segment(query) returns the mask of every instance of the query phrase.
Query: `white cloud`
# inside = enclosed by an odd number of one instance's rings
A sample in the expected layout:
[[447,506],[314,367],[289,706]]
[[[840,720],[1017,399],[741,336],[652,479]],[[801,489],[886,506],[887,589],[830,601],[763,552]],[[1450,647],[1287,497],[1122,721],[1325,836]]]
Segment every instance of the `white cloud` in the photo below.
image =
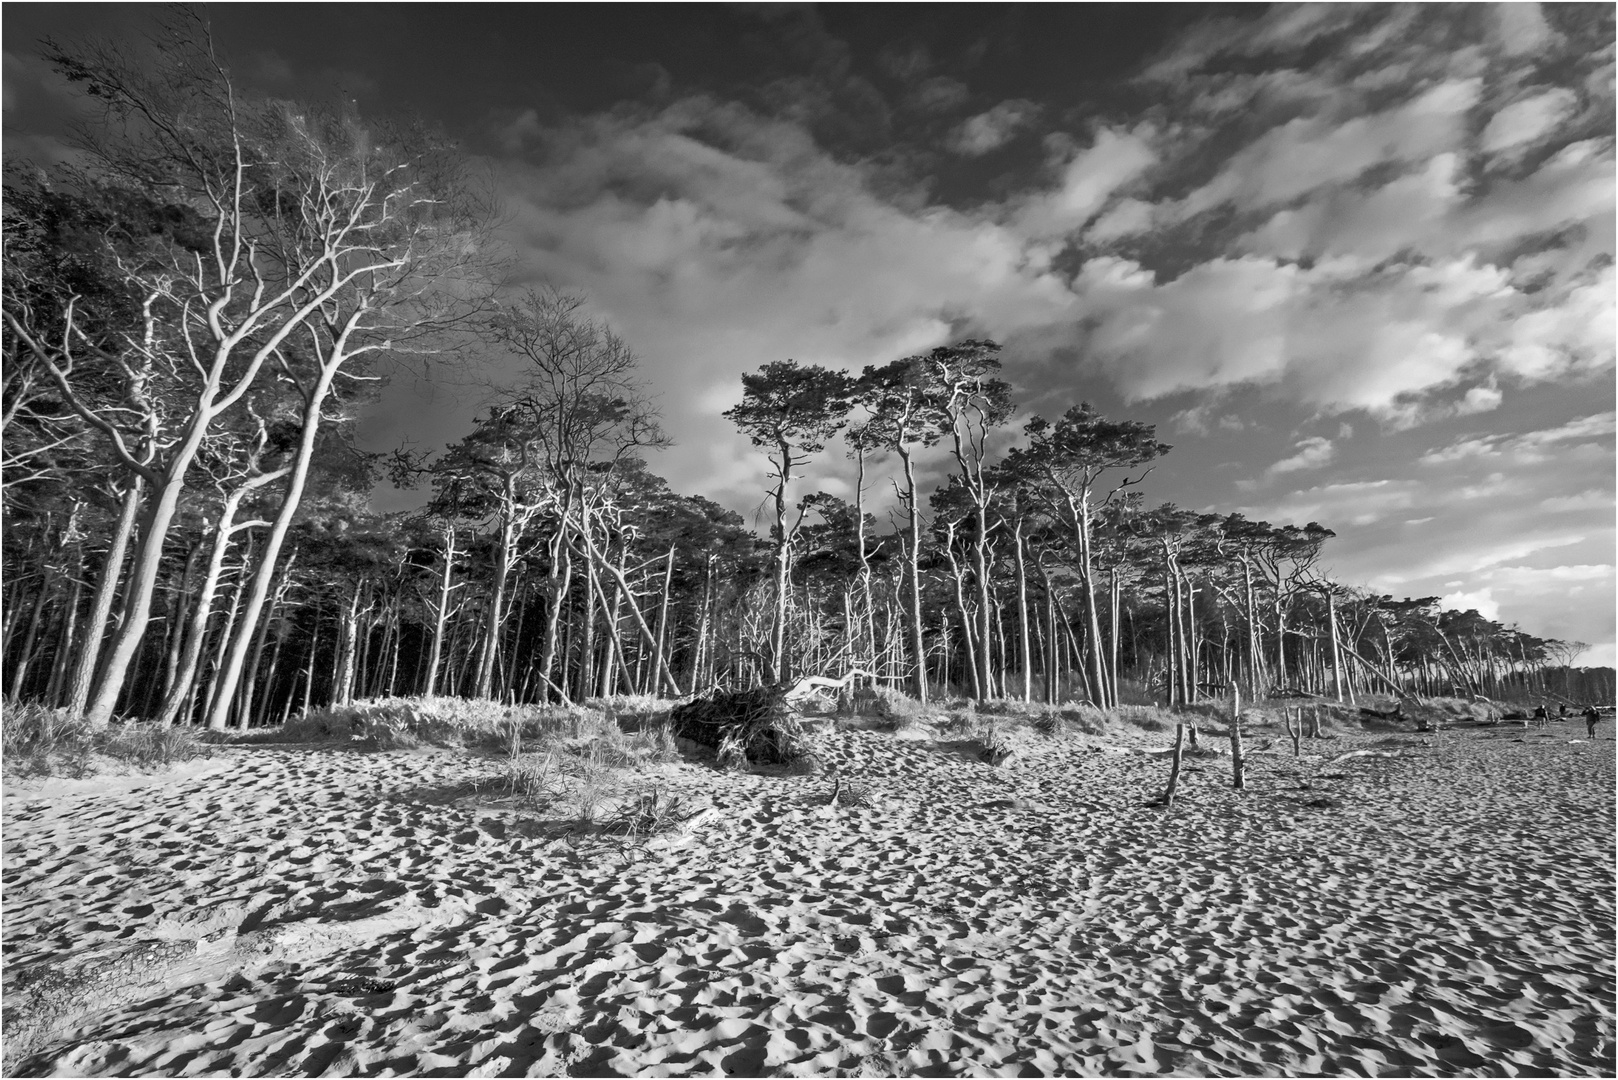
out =
[[1273,475],[1320,468],[1330,463],[1335,458],[1335,447],[1331,440],[1317,436],[1304,439],[1296,444],[1297,453],[1270,466],[1266,472]]
[[1557,496],[1544,499],[1538,504],[1541,510],[1554,513],[1593,510],[1611,510],[1614,505],[1614,496],[1612,490],[1590,489],[1570,496]]
[[1512,103],[1494,114],[1480,136],[1481,147],[1486,153],[1495,154],[1537,141],[1549,134],[1572,113],[1577,104],[1577,97],[1572,91],[1557,87]]
[[1189,195],[1178,207],[1179,216],[1195,215],[1230,201],[1243,208],[1259,208],[1284,202],[1321,188],[1353,181],[1375,165],[1419,161],[1460,145],[1465,135],[1465,116],[1478,99],[1482,83],[1474,79],[1443,82],[1407,102],[1375,114],[1343,118],[1328,112],[1292,119],[1276,127],[1233,155],[1211,181]]
[[1441,607],[1449,610],[1461,612],[1475,609],[1484,619],[1495,620],[1499,615],[1499,603],[1493,597],[1491,589],[1486,588],[1472,592],[1458,591],[1441,596],[1439,602]]
[[1011,100],[1003,102],[984,112],[965,120],[951,135],[949,142],[950,148],[965,156],[981,156],[1002,146],[1036,119],[1040,110],[1037,104],[1024,100]]
[[1575,419],[1552,428],[1513,435],[1506,434],[1470,436],[1428,452],[1419,459],[1419,465],[1438,466],[1477,459],[1488,459],[1497,464],[1503,462],[1518,468],[1544,462],[1567,453],[1559,446],[1566,443],[1588,444],[1595,441],[1605,445],[1618,427],[1618,413],[1604,412]]
[[1490,13],[1494,16],[1496,38],[1503,50],[1510,55],[1530,55],[1542,51],[1555,40],[1556,36],[1545,20],[1539,3],[1512,3],[1490,4]]
[[1061,166],[1056,187],[1037,191],[1013,201],[1008,222],[1017,233],[1032,238],[1062,237],[1081,228],[1101,211],[1113,194],[1126,187],[1159,161],[1149,126],[1131,130],[1120,130],[1108,127],[1099,127],[1091,145],[1068,158]]

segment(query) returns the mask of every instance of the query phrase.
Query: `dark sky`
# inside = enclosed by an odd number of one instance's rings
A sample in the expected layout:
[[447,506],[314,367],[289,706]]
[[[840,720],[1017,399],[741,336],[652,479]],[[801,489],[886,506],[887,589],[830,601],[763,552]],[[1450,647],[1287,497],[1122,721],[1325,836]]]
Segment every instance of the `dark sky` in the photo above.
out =
[[[1056,414],[1078,400],[1153,423],[1175,448],[1148,482],[1148,498],[1335,528],[1329,559],[1339,577],[1400,595],[1435,595],[1540,633],[1592,642],[1586,662],[1614,662],[1614,30],[1610,5],[769,5],[230,5],[205,9],[238,80],[263,94],[352,97],[366,116],[417,115],[442,128],[496,178],[518,281],[576,290],[637,349],[677,445],[651,463],[677,487],[752,512],[766,466],[720,416],[740,396],[739,374],[779,358],[859,368],[971,334],[999,340],[1024,413]],[[6,157],[55,161],[75,96],[37,60],[37,39],[103,33],[136,43],[157,9],[140,5],[11,5],[4,9]],[[364,429],[371,444],[441,445],[463,433],[476,401],[454,382],[397,382]],[[849,496],[850,467],[832,451],[804,486]]]

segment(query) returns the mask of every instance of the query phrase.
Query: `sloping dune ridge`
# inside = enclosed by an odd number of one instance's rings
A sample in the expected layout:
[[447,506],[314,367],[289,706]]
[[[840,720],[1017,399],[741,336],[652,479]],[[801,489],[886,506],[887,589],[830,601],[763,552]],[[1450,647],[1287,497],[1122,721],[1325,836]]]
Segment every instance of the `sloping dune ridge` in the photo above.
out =
[[656,766],[650,779],[712,811],[675,842],[639,848],[560,840],[542,819],[456,797],[492,763],[463,753],[242,745],[171,774],[107,782],[9,783],[3,805],[7,1072],[30,1075],[1477,1075],[1614,1074],[1614,741],[1556,723],[1543,731],[1504,727],[1307,742],[1299,759],[1285,738],[1250,759],[1246,792],[1231,791],[1228,758],[1190,757],[1174,807],[1148,806],[1166,785],[1165,736],[1045,740],[1000,769],[954,751],[946,740],[850,728],[825,735],[826,766],[864,786],[870,805],[829,801],[829,777],[722,772],[698,760]]

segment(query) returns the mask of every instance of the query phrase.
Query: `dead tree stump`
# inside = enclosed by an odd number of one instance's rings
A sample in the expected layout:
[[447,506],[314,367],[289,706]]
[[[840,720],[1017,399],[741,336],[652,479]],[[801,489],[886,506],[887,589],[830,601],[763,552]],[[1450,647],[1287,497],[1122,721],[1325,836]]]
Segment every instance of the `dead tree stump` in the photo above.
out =
[[1235,790],[1243,790],[1245,786],[1245,767],[1241,727],[1241,705],[1239,688],[1234,688],[1233,692],[1230,728],[1230,737],[1232,756],[1232,764],[1233,786]]
[[1178,782],[1181,772],[1186,727],[1184,723],[1177,722],[1175,726],[1175,740],[1171,760],[1171,771],[1167,788],[1163,801],[1165,806],[1172,806],[1176,795]]
[[1301,706],[1297,709],[1296,727],[1294,726],[1292,708],[1284,708],[1283,713],[1286,730],[1292,741],[1295,759],[1301,756],[1301,739],[1304,731],[1303,716],[1303,710]]

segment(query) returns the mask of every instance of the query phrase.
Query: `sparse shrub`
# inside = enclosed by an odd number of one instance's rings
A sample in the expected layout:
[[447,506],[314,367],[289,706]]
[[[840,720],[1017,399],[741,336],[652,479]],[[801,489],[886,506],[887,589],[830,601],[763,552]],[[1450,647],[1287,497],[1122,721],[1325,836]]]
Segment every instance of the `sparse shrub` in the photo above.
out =
[[878,717],[887,729],[897,731],[914,727],[924,719],[926,711],[922,704],[898,690],[884,686],[856,687],[849,696],[850,708],[845,711],[858,715]]
[[634,800],[626,804],[602,823],[601,831],[613,835],[621,836],[630,842],[643,844],[657,835],[672,832],[681,828],[702,812],[703,808],[677,796],[666,796],[661,788],[655,787],[649,791],[640,793]]
[[1104,713],[1089,704],[1059,709],[1057,713],[1065,723],[1074,727],[1081,733],[1089,735],[1101,735],[1107,732],[1107,719]]
[[89,774],[94,742],[93,730],[82,719],[73,717],[66,710],[52,709],[32,702],[20,703],[7,701],[0,715],[0,748],[3,752],[5,772],[16,775],[64,775],[77,777]]
[[670,722],[666,718],[654,725],[642,727],[635,733],[630,742],[631,750],[635,755],[653,763],[666,763],[680,760],[680,755]]
[[525,760],[513,759],[504,770],[488,780],[476,785],[480,790],[487,785],[498,797],[508,799],[530,809],[546,809],[563,794],[560,771],[553,752],[548,751]]
[[115,724],[97,731],[81,718],[34,703],[7,703],[0,715],[0,746],[6,773],[21,776],[59,775],[77,779],[96,773],[99,759],[127,764],[142,769],[166,768],[176,763],[212,754],[211,746],[193,726],[167,727],[141,723]]
[[983,726],[977,738],[982,758],[993,766],[1001,766],[1017,756],[1017,748],[1011,737],[1008,728],[992,721]]
[[1172,731],[1175,721],[1171,712],[1154,706],[1120,705],[1114,713],[1122,722],[1141,730],[1152,732]]
[[166,768],[176,763],[210,755],[212,746],[200,737],[199,729],[193,726],[165,726],[154,724],[126,724],[108,728],[98,740],[98,753],[144,768]]

